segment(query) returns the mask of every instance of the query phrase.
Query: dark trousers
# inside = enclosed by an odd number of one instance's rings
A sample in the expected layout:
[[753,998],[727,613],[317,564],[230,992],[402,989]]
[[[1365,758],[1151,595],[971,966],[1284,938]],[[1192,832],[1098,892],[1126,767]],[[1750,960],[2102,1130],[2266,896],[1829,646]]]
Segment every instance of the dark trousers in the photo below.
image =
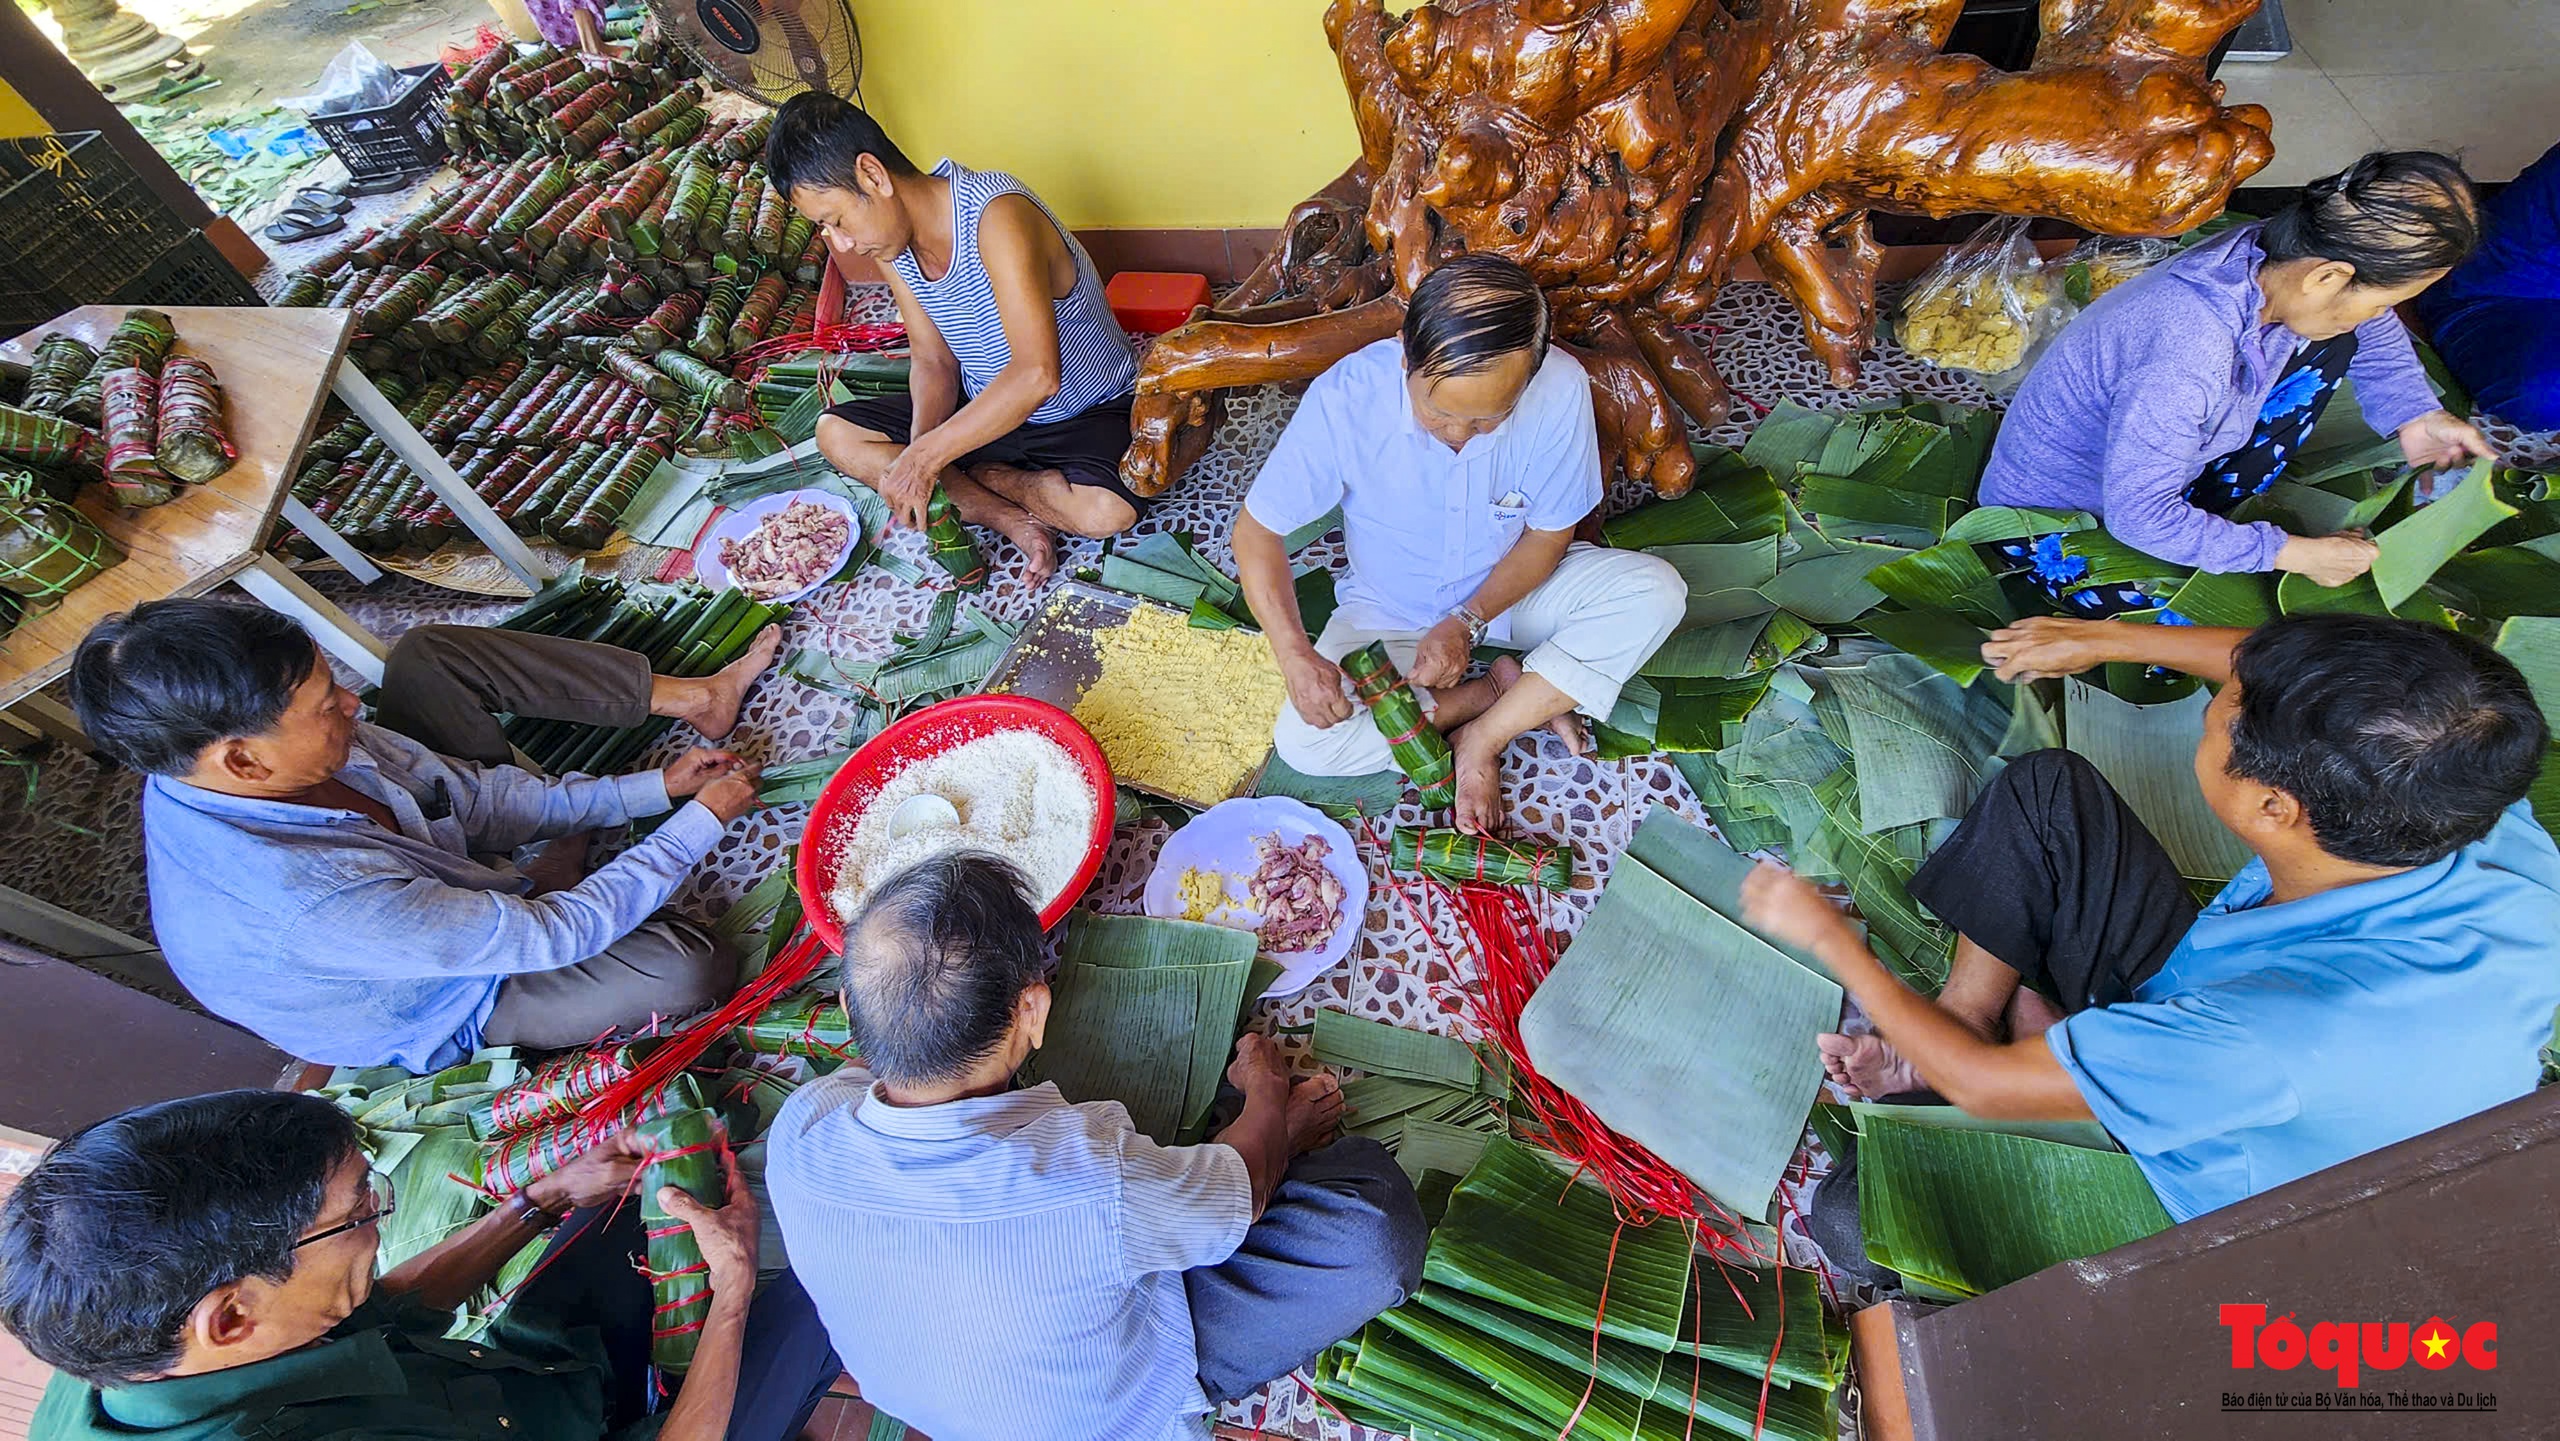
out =
[[2067,1014],[2125,1000],[2166,961],[2201,909],[2171,858],[2096,768],[2069,750],[2051,749],[2020,756],[1983,789],[1957,830],[1920,869],[1908,887],[1914,899],[2008,967]]
[[[1921,868],[1908,888],[1914,899],[2009,968],[2067,1015],[2130,999],[2135,988],[2159,970],[2201,910],[2171,858],[2096,768],[2075,753],[2050,748],[2017,758],[1983,789],[1957,830]],[[1892,1273],[1866,1260],[1857,1202],[1855,1149],[1836,1157],[1805,1219],[1808,1232],[1838,1269],[1869,1282],[1891,1283]],[[1933,1091],[1883,1098],[1902,1103],[1940,1104]]]
[[[486,766],[509,764],[512,756],[496,713],[619,728],[635,727],[648,719],[653,672],[646,657],[621,647],[479,627],[430,624],[401,635],[387,658],[374,719],[440,754]],[[663,912],[577,966],[507,977],[483,1032],[483,1043],[547,1050],[579,1045],[646,1026],[656,1018],[679,1018],[723,1001],[735,988],[738,953],[696,921]]]
[[[648,1415],[654,1395],[649,1368],[653,1299],[650,1285],[635,1269],[634,1258],[646,1249],[638,1204],[627,1201],[618,1208],[594,1208],[573,1213],[556,1232],[538,1273],[513,1303],[564,1327],[593,1326],[600,1332],[610,1366],[607,1400],[608,1432]],[[754,1299],[747,1318],[738,1383],[727,1432],[728,1441],[794,1441],[843,1370],[814,1307],[796,1279],[787,1272],[769,1281]]]
[[1398,1306],[1419,1283],[1428,1230],[1410,1181],[1384,1146],[1366,1137],[1348,1137],[1297,1158],[1235,1254],[1222,1263],[1185,1272],[1203,1388],[1214,1404],[1234,1400],[1311,1363],[1324,1349],[1353,1334],[1379,1312]]

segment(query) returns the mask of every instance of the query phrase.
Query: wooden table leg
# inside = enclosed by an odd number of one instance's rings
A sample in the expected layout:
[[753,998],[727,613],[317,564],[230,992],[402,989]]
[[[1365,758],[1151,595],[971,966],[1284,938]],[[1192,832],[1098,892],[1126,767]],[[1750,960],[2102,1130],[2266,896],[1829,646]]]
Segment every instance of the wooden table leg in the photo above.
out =
[[73,712],[44,692],[36,692],[23,697],[8,708],[12,722],[85,752],[94,748]]
[[370,685],[382,682],[387,649],[382,642],[272,556],[261,554],[232,580],[263,604],[298,621],[325,650],[357,671]]
[[536,592],[554,576],[554,571],[517,536],[472,489],[461,481],[448,463],[353,364],[340,364],[333,379],[333,390],[361,420],[446,503],[455,516],[520,580]]
[[280,514],[283,520],[313,542],[326,555],[339,564],[362,585],[369,585],[382,577],[382,570],[300,501],[289,494],[281,501]]

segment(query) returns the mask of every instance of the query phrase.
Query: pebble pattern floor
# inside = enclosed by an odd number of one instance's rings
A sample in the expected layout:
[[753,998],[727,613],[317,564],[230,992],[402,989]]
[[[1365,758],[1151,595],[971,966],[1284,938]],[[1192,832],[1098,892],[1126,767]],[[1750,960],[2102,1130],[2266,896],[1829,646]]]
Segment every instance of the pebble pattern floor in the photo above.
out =
[[[149,934],[139,855],[138,786],[134,778],[53,746],[0,797],[0,881],[136,934]],[[1577,931],[1635,826],[1657,805],[1703,825],[1707,819],[1677,772],[1664,759],[1580,760],[1541,732],[1514,744],[1503,765],[1511,833],[1570,848],[1575,858],[1575,890],[1539,901],[1547,927],[1560,939]],[[1375,839],[1359,838],[1373,884],[1362,937],[1350,958],[1294,996],[1256,1005],[1255,1025],[1301,1027],[1318,1007],[1342,1010],[1397,1025],[1473,1038],[1456,1004],[1475,971],[1453,918],[1417,894],[1409,902],[1392,883]],[[1990,400],[1970,378],[1927,365],[1886,341],[1869,361],[1858,391],[1836,390],[1806,348],[1797,314],[1771,286],[1729,285],[1698,332],[1743,403],[1727,423],[1698,432],[1701,439],[1739,446],[1756,407],[1788,400],[1831,410],[1918,395],[1977,406]],[[1140,522],[1137,533],[1184,531],[1231,570],[1226,535],[1231,516],[1298,400],[1294,388],[1268,386],[1232,396],[1226,420],[1205,458]],[[817,648],[857,661],[885,654],[891,634],[920,628],[933,595],[873,569],[802,604],[787,624],[786,648]],[[849,710],[841,698],[777,677],[758,687],[728,745],[769,764],[837,751]],[[739,823],[675,898],[677,907],[712,918],[779,862],[801,833],[806,805],[766,810]],[[387,642],[418,623],[492,621],[512,606],[393,577],[364,589],[335,574],[314,583]],[[1131,912],[1168,829],[1152,820],[1122,827],[1084,904],[1104,912]],[[1230,1425],[1332,1441],[1355,1433],[1297,1385],[1284,1381],[1226,1412]],[[981,601],[1002,620],[1021,621],[1040,600],[1022,584],[1022,556],[999,540],[988,553],[995,573]],[[2560,458],[2560,437],[2491,426],[2494,441],[2527,462]],[[1098,543],[1078,540],[1063,548],[1061,574],[1096,562]],[[1340,568],[1339,535],[1320,541],[1304,556]],[[661,763],[697,739],[679,726],[654,758]],[[1620,482],[1610,500],[1613,513],[1641,501],[1641,488]],[[927,559],[919,537],[901,532],[888,542],[920,562]],[[1791,1224],[1789,1252],[1809,1264],[1817,1253]],[[1420,823],[1420,808],[1406,804],[1388,822]],[[1821,1157],[1808,1154],[1805,1175],[1818,1178]]]

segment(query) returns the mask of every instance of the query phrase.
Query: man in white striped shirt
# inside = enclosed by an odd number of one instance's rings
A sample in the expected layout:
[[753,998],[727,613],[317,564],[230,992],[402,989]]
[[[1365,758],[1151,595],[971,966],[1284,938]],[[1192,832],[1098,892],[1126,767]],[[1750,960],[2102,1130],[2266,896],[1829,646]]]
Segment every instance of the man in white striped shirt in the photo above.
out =
[[1342,1096],[1330,1077],[1295,1081],[1267,1038],[1247,1034],[1227,1075],[1244,1096],[1242,1111],[1208,1145],[1161,1147],[1135,1130],[1119,1101],[1068,1103],[1051,1083],[1014,1091],[1011,1079],[1042,1040],[1051,1005],[1039,926],[1018,871],[993,855],[951,854],[921,862],[881,887],[847,931],[845,1000],[864,1064],[803,1087],[770,1131],[767,1184],[795,1266],[848,1370],[874,1405],[941,1441],[1141,1441],[1205,1436],[1207,1410],[1301,1367],[1417,1286],[1427,1231],[1410,1183],[1381,1145],[1362,1137],[1336,1140]]

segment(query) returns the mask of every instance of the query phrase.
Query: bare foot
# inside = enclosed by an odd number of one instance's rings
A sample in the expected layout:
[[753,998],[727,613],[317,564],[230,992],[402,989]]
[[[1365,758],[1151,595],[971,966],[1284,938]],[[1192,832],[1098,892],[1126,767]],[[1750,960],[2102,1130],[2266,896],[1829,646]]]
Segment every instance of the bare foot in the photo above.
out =
[[1830,1033],[1816,1037],[1826,1074],[1857,1099],[1872,1099],[1926,1088],[1917,1071],[1880,1036]]
[[[1556,735],[1573,755],[1580,757],[1591,754],[1591,740],[1587,724],[1577,712],[1568,710],[1545,723],[1543,728]],[[1520,681],[1525,673],[1520,663],[1514,656],[1504,655],[1497,657],[1489,668],[1497,699]]]
[[1048,527],[1027,512],[1016,508],[1008,519],[993,522],[992,526],[1023,551],[1026,559],[1024,582],[1029,589],[1036,591],[1054,574],[1057,566],[1057,544],[1055,535]]
[[1338,1130],[1343,1116],[1344,1102],[1338,1078],[1329,1073],[1300,1079],[1294,1083],[1288,1100],[1287,1121],[1292,1155],[1300,1154],[1329,1142]]
[[1458,829],[1469,834],[1488,835],[1503,821],[1505,813],[1500,791],[1500,755],[1498,751],[1489,753],[1462,742],[1456,745],[1455,762],[1456,793],[1454,823]]
[[688,709],[678,712],[705,740],[719,742],[734,730],[746,695],[756,681],[773,662],[783,637],[780,624],[766,626],[738,659],[702,682]]

